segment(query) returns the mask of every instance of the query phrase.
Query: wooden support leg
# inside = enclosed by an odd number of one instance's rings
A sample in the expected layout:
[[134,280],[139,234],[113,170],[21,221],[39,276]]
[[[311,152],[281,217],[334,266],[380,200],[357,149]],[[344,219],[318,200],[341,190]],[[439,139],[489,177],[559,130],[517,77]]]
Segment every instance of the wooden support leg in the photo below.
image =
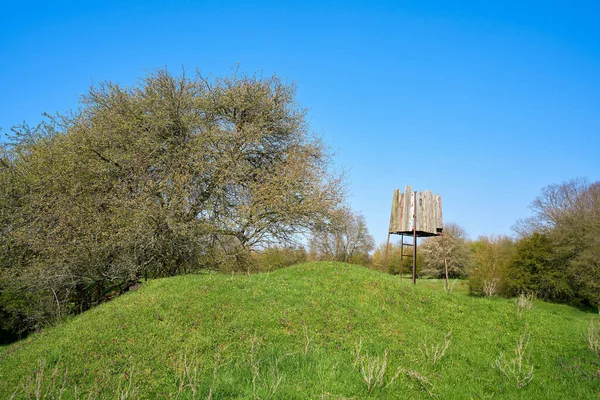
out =
[[383,264],[384,268],[384,272],[387,272],[387,266],[389,247],[390,237],[390,233],[388,232],[386,247],[385,251],[384,262]]
[[403,265],[403,259],[404,253],[403,255],[404,239],[404,234],[401,234],[401,249],[400,262],[399,271],[400,275],[400,279],[402,280],[403,270],[404,270]]
[[414,231],[413,234],[413,261],[412,276],[413,284],[416,284],[416,278],[417,258],[417,240],[416,231]]
[[445,241],[443,231],[442,229],[441,239],[442,237],[442,244],[444,261],[445,271],[445,277],[446,291],[450,290],[449,289],[448,276],[448,269],[446,252]]
[[412,274],[413,284],[416,284],[416,275],[417,253],[417,236],[416,232],[417,228],[417,193],[415,190],[414,194],[414,200],[413,223],[413,269]]

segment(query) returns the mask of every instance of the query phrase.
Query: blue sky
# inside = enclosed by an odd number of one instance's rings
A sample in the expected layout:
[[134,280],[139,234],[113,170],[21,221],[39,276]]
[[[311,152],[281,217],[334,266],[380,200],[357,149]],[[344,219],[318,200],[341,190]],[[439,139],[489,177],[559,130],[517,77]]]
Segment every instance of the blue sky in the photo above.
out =
[[42,112],[66,111],[77,106],[78,96],[85,93],[91,85],[108,79],[130,85],[147,72],[166,66],[174,72],[198,69],[205,74],[225,75],[238,65],[243,72],[275,73],[298,86],[297,101],[309,109],[308,123],[336,151],[335,166],[349,168],[350,204],[357,210],[362,210],[378,243],[385,240],[393,189],[410,184],[417,190],[429,189],[443,196],[445,221],[460,223],[473,239],[482,234],[510,234],[515,220],[529,215],[528,206],[544,186],[576,177],[600,180],[600,23],[600,2],[507,1],[281,2],[151,2],[101,2],[18,2],[2,4],[0,43],[0,125],[5,130],[24,121],[38,123]]

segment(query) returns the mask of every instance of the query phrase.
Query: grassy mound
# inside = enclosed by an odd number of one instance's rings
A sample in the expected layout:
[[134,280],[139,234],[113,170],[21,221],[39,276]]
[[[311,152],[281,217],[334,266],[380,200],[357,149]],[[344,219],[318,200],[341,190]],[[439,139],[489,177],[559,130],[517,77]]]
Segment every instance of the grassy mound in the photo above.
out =
[[139,289],[0,351],[0,398],[112,398],[127,399],[332,398],[478,398],[597,398],[600,392],[600,357],[588,349],[586,341],[590,315],[565,306],[535,302],[532,309],[519,311],[512,300],[472,298],[457,292],[445,293],[441,282],[418,282],[416,287],[404,280],[356,266],[332,263],[309,263],[267,274],[244,276],[205,274],[149,281]]

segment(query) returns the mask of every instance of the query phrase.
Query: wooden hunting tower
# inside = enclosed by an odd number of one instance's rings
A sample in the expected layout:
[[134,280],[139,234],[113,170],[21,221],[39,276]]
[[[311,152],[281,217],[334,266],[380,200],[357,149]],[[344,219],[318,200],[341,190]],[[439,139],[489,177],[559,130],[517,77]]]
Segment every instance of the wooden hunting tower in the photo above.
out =
[[[404,193],[400,193],[398,188],[394,190],[386,250],[385,260],[384,265],[387,265],[390,234],[396,234],[401,235],[401,261],[404,256],[413,257],[413,268],[412,275],[413,283],[416,283],[416,267],[417,245],[417,237],[443,236],[442,203],[440,194],[434,196],[430,190],[422,192],[413,191],[411,186],[406,186]],[[413,255],[404,255],[403,246],[413,246]],[[404,243],[404,236],[413,236],[413,243]]]

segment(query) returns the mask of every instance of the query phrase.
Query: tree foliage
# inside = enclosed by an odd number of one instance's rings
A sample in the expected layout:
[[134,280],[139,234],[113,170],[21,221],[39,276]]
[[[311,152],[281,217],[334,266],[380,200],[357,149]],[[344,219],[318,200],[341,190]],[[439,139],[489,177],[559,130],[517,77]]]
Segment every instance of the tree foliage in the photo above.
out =
[[497,294],[506,294],[509,283],[509,272],[508,268],[515,254],[515,244],[512,238],[505,236],[480,236],[478,239],[469,243],[472,257],[472,266],[469,276],[469,288],[471,294],[491,296]]
[[[377,247],[373,253],[371,266],[375,269],[395,275],[412,274],[413,259],[412,258],[413,251],[411,246],[404,246],[404,257],[401,257],[402,248],[401,243],[390,242],[388,251],[387,264],[385,266],[386,243],[383,243]],[[416,269],[417,275],[421,274],[423,263],[422,253],[418,252]]]
[[566,265],[558,259],[555,248],[551,240],[547,235],[536,232],[529,236],[521,239],[516,243],[516,253],[509,266],[509,280],[508,295],[516,295],[520,293],[530,292],[543,299],[551,301],[569,301],[573,296],[573,291],[569,284]]
[[262,271],[271,271],[282,268],[305,262],[307,261],[307,252],[303,246],[271,246],[257,253],[254,254],[253,258],[256,264],[257,270]]
[[11,317],[1,319],[10,329],[34,328],[68,312],[84,309],[126,289],[141,278],[168,276],[204,268],[245,268],[249,248],[293,242],[299,233],[307,232],[329,218],[331,210],[343,200],[342,178],[331,173],[327,148],[307,130],[304,110],[295,102],[295,89],[274,76],[267,79],[236,75],[208,80],[200,75],[175,77],[164,69],[146,76],[133,88],[108,82],[93,88],[82,99],[80,110],[70,115],[53,117],[35,129],[25,126],[15,129],[12,143],[3,147],[0,154],[0,312]]
[[361,214],[357,214],[347,208],[343,207],[336,210],[332,215],[328,223],[315,227],[309,240],[309,245],[310,255],[312,259],[323,260],[332,260],[367,265],[370,260],[370,252],[375,248],[375,242],[367,227],[365,217]]
[[446,258],[449,277],[456,278],[464,277],[468,274],[471,263],[471,257],[466,239],[466,233],[463,228],[456,224],[449,224],[444,227],[444,235],[428,238],[424,240],[420,247],[423,257],[423,274],[434,277],[440,278],[445,276],[445,267],[444,258]]
[[[515,228],[524,238],[519,257],[539,259],[538,255],[544,255],[539,264],[546,268],[537,268],[533,273],[540,276],[528,287],[542,292],[537,295],[551,299],[571,302],[585,306],[600,304],[600,224],[600,182],[590,183],[583,179],[574,179],[569,181],[545,187],[532,204],[534,215],[530,218],[518,222]],[[518,268],[520,263],[513,266]],[[524,266],[530,265],[524,262]]]

